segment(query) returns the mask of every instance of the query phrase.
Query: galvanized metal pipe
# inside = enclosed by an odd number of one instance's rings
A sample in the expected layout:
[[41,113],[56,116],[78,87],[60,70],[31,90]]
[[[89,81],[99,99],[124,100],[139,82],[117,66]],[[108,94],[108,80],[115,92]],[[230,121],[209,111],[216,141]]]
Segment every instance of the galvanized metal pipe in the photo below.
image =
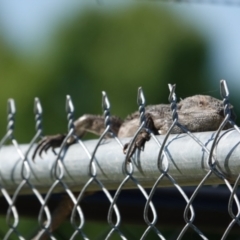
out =
[[[169,163],[169,174],[182,186],[197,186],[209,170],[207,162],[209,156],[202,147],[186,134],[180,134],[178,135],[170,135],[165,149]],[[123,165],[125,156],[119,144],[114,139],[106,139],[97,150],[96,156],[97,178],[109,189],[116,189],[124,178],[125,176]],[[215,150],[215,155],[220,169],[230,181],[234,181],[240,172],[240,134],[234,130],[222,133]],[[63,181],[74,191],[80,191],[82,186],[89,180],[89,158],[83,149],[79,144],[73,144],[67,151],[63,161],[65,167]],[[133,160],[134,170],[134,176],[144,188],[151,188],[156,180],[161,174],[157,166],[158,159],[159,147],[152,138],[146,145],[144,150]],[[14,146],[5,146],[0,149],[0,184],[11,193],[16,189],[18,185],[22,180],[21,172],[22,166],[22,162]],[[34,162],[30,159],[28,160],[31,170],[31,175],[29,181],[42,193],[47,192],[54,180],[53,167],[57,157],[49,150],[48,153],[43,155],[42,159],[38,156]],[[210,149],[215,132],[193,133],[208,149]],[[92,153],[97,143],[97,140],[83,141],[87,149]],[[224,182],[213,173],[206,183],[209,184],[220,184]],[[167,178],[163,178],[163,180],[159,183],[159,187],[172,186]],[[22,189],[21,194],[31,193],[31,189],[27,184]],[[89,186],[89,190],[100,190],[98,185],[94,183]],[[123,188],[136,188],[136,185],[130,181]],[[55,188],[55,192],[60,192],[65,190],[60,184]],[[25,152],[28,146],[26,145],[20,145],[20,149]],[[160,143],[164,140],[164,136],[157,136]],[[129,142],[130,139],[122,139],[123,143]],[[32,152],[28,155],[32,157]]]

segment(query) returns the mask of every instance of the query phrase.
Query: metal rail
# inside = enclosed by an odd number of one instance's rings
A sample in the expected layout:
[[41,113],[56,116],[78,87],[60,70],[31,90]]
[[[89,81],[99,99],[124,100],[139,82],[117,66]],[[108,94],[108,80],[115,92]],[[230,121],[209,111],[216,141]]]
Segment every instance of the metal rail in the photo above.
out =
[[[206,174],[209,169],[207,162],[208,156],[194,139],[193,139],[186,134],[170,135],[166,145],[167,157],[169,161],[169,174],[182,186],[196,186]],[[116,189],[124,178],[125,174],[123,170],[125,155],[117,142],[111,139],[106,139],[100,146],[95,156],[97,172],[97,178],[109,189]],[[240,139],[239,134],[236,130],[222,131],[222,136],[217,146],[215,154],[219,167],[221,170],[231,182],[235,181],[240,171],[240,163],[239,159],[240,153]],[[84,151],[77,143],[68,148],[64,158],[64,181],[72,190],[79,191],[89,178],[88,172],[89,166],[89,159],[87,155]],[[157,166],[159,149],[155,142],[152,138],[146,145],[144,150],[140,154],[136,154],[133,158],[134,176],[144,188],[151,188],[154,183],[160,174]],[[17,187],[22,180],[22,161],[14,146],[4,146],[0,152],[1,156],[0,169],[1,182],[10,193]],[[43,154],[43,158],[37,156],[34,163],[31,158],[27,160],[31,169],[31,174],[29,181],[42,193],[46,193],[47,189],[51,186],[54,179],[52,170],[56,160],[56,156],[51,150],[47,154]],[[210,149],[212,144],[215,132],[204,132],[194,134],[206,147]],[[97,139],[83,142],[90,153],[92,153],[97,143]],[[215,175],[212,175],[205,184],[221,184],[222,180]],[[159,187],[164,187],[173,185],[167,179],[163,179]],[[21,194],[26,193],[30,193],[31,189],[26,186],[22,189]],[[93,184],[89,186],[89,190],[100,190],[97,185]],[[28,145],[20,145],[19,148],[24,152],[28,150]],[[136,188],[136,184],[130,183],[123,188]],[[165,136],[157,136],[158,142],[163,142]],[[64,191],[60,186],[55,189],[56,192]],[[127,143],[131,139],[123,139],[122,142]],[[32,157],[32,150],[28,155]]]

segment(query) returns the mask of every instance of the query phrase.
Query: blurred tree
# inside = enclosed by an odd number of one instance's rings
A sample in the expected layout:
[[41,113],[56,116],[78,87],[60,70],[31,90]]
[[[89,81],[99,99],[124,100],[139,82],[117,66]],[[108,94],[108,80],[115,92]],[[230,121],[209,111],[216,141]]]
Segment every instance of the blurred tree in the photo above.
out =
[[[206,48],[205,43],[195,30],[183,24],[178,18],[156,6],[152,7],[143,5],[122,10],[102,10],[96,9],[88,10],[66,23],[60,23],[61,27],[56,32],[51,42],[38,61],[32,62],[18,62],[1,70],[0,74],[6,88],[1,88],[1,92],[5,92],[4,96],[17,98],[19,110],[18,119],[22,126],[16,129],[20,141],[28,141],[34,130],[33,118],[27,117],[32,111],[34,96],[39,96],[43,105],[45,134],[49,134],[66,131],[66,116],[64,111],[65,95],[70,94],[73,99],[76,111],[76,117],[84,113],[92,113],[101,114],[101,90],[106,91],[110,99],[112,107],[112,113],[124,117],[131,112],[137,110],[136,98],[139,85],[143,87],[148,104],[167,102],[168,92],[167,83],[177,83],[177,93],[179,98],[207,91],[207,81],[205,68]],[[0,53],[4,49],[0,45]],[[26,131],[32,125],[32,130]],[[0,128],[6,127],[1,123]],[[17,89],[14,93],[12,88]],[[5,105],[5,100],[1,98]]]

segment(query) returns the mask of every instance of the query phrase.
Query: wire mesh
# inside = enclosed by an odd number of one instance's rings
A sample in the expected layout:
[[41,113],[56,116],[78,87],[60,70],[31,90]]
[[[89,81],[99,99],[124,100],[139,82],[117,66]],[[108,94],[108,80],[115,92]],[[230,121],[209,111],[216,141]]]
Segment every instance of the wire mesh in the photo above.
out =
[[[7,204],[6,217],[8,228],[2,239],[27,239],[19,230],[19,222],[20,218],[16,204],[20,195],[29,193],[36,198],[40,206],[38,217],[39,230],[32,239],[57,239],[54,232],[66,217],[72,226],[72,232],[68,239],[90,239],[84,229],[86,222],[84,212],[82,208],[83,199],[94,191],[102,192],[109,204],[106,218],[109,230],[102,239],[112,239],[112,235],[118,235],[120,239],[128,239],[122,227],[122,218],[119,203],[122,192],[125,188],[136,189],[145,198],[142,215],[146,228],[140,239],[149,239],[150,233],[155,235],[159,239],[167,239],[158,223],[158,218],[165,219],[156,209],[153,199],[158,193],[159,188],[169,186],[177,190],[185,204],[185,208],[182,213],[185,224],[180,230],[172,230],[175,239],[183,239],[187,232],[191,230],[202,239],[210,239],[199,227],[195,220],[197,216],[195,212],[194,203],[203,186],[207,184],[223,184],[228,190],[228,214],[231,220],[222,233],[221,239],[227,239],[233,227],[240,224],[240,205],[237,191],[240,179],[239,149],[240,130],[233,120],[227,84],[225,80],[220,80],[220,90],[222,98],[224,119],[215,132],[199,133],[191,132],[179,122],[177,103],[176,86],[169,84],[170,95],[168,100],[172,119],[172,123],[165,135],[157,136],[149,127],[149,121],[145,105],[145,100],[142,88],[138,89],[137,101],[139,108],[139,126],[134,135],[131,139],[120,139],[113,130],[110,109],[110,103],[106,93],[102,91],[102,103],[104,122],[104,129],[98,140],[88,141],[83,141],[77,133],[74,121],[74,107],[70,95],[66,99],[66,109],[68,124],[68,133],[64,135],[60,147],[44,155],[45,161],[39,161],[39,155],[33,163],[32,157],[37,141],[43,138],[42,129],[42,109],[39,99],[35,98],[34,107],[36,126],[36,133],[29,145],[19,145],[14,136],[15,116],[16,111],[14,100],[10,99],[8,103],[8,118],[7,132],[0,142],[0,187],[2,196]],[[49,208],[49,200],[56,192],[61,192],[66,194],[52,214]],[[151,135],[151,140],[147,142],[144,151],[135,146],[139,136],[147,133]],[[196,186],[191,194],[185,192],[183,186]],[[171,134],[176,128],[180,129],[181,134]],[[222,131],[227,124],[232,125],[231,129]],[[71,142],[77,143],[69,148]],[[219,228],[213,224],[212,228]]]

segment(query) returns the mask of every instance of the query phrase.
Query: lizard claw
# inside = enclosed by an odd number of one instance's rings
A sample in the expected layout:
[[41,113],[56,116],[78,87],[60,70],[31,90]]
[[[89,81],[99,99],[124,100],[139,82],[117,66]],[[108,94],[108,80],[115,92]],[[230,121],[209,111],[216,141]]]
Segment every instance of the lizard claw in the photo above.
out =
[[55,148],[60,146],[63,141],[65,137],[65,135],[63,134],[56,134],[58,135],[46,136],[38,143],[38,144],[35,150],[34,151],[32,158],[33,161],[39,151],[39,156],[41,157],[43,151],[47,152],[50,149],[48,148],[52,148],[54,150]]
[[[144,130],[141,132],[140,133],[135,140],[135,141],[132,146],[129,153],[129,161],[128,159],[129,163],[131,161],[130,159],[133,155],[135,153],[136,149],[143,150],[144,150],[145,143],[150,140],[150,134],[145,130]],[[123,148],[123,150],[124,154],[126,154],[128,150],[130,143],[126,143]]]

